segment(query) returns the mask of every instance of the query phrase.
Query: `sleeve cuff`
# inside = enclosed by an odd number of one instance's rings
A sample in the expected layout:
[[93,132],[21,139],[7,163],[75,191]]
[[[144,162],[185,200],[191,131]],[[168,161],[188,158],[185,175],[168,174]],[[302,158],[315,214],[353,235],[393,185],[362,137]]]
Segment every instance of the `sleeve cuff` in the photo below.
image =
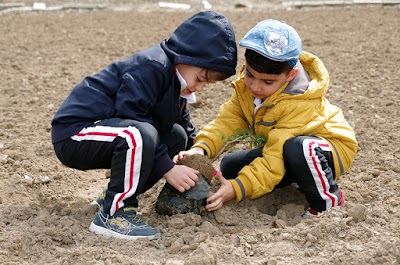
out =
[[245,177],[238,177],[232,180],[229,180],[233,187],[236,193],[236,202],[239,202],[243,200],[247,197],[249,197],[252,195],[252,191],[251,182]]
[[193,148],[198,147],[203,149],[205,153],[205,155],[209,158],[211,158],[211,151],[208,145],[204,142],[198,142],[194,144],[191,148]]
[[153,174],[156,176],[161,177],[175,166],[175,164],[169,157],[167,153],[165,153],[156,160],[154,162],[156,166],[155,166],[153,170]]

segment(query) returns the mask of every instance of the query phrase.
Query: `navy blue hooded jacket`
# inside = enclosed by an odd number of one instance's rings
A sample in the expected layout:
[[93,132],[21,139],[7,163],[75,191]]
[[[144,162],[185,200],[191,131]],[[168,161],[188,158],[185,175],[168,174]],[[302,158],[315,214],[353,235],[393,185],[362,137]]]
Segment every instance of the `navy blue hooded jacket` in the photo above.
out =
[[[98,73],[87,77],[73,89],[56,113],[52,123],[52,129],[51,134],[53,143],[64,140],[78,133],[81,129],[91,126],[95,121],[116,117],[150,123],[162,134],[170,131],[174,123],[182,124],[191,142],[195,136],[195,129],[190,120],[189,110],[186,104],[186,100],[180,97],[180,83],[174,71],[174,64],[186,64],[234,75],[237,61],[237,50],[234,32],[227,18],[222,14],[212,11],[204,11],[196,14],[181,24],[168,39],[152,47],[137,53],[124,60],[114,62]],[[156,151],[155,162],[161,175],[170,170],[174,165],[167,153],[166,145],[160,145]]]

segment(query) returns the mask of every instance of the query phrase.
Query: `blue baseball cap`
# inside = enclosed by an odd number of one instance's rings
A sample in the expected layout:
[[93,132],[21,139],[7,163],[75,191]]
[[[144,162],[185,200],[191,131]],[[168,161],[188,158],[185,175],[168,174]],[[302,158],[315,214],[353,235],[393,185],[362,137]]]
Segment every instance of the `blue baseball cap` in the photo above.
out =
[[248,32],[245,35],[239,44],[242,47],[253,50],[270,59],[276,61],[287,61],[290,66],[293,67],[297,64],[302,50],[302,44],[301,39],[295,29],[282,21],[272,19],[268,19],[260,22]]

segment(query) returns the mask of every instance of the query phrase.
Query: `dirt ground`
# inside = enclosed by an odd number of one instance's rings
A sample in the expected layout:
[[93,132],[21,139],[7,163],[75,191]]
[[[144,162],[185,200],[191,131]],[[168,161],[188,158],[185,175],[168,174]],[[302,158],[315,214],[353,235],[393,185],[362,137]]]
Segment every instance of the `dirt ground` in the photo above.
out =
[[[0,15],[0,245],[0,264],[163,264],[167,265],[230,264],[400,264],[400,154],[399,133],[400,101],[399,72],[400,52],[400,8],[360,6],[281,10],[265,10],[233,9],[221,10],[231,21],[236,31],[237,41],[260,20],[268,18],[282,19],[296,28],[303,39],[304,50],[317,54],[324,62],[331,74],[331,84],[328,96],[331,102],[341,107],[356,131],[360,147],[354,164],[339,181],[347,200],[346,205],[314,219],[301,218],[306,202],[303,196],[293,187],[277,190],[254,201],[248,200],[238,204],[231,201],[216,213],[188,214],[169,217],[157,214],[154,209],[157,196],[163,185],[162,181],[140,198],[140,210],[147,221],[162,231],[159,240],[130,242],[100,237],[87,230],[95,212],[89,205],[107,184],[104,170],[82,172],[64,167],[56,158],[50,142],[50,122],[55,112],[74,85],[85,76],[96,72],[115,60],[121,59],[161,41],[195,11],[162,10],[158,9],[117,13],[108,11],[86,12],[16,13]],[[198,96],[198,102],[192,108],[193,121],[199,129],[215,116],[220,105],[233,92],[227,82],[210,85]],[[243,63],[243,50],[239,48],[239,64]],[[216,189],[219,183],[212,181],[212,188]]]

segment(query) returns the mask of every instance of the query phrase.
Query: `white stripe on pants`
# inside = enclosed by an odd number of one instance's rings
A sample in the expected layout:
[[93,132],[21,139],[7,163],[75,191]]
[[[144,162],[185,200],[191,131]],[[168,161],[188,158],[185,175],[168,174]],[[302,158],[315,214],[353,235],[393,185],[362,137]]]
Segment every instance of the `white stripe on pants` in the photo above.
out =
[[123,200],[130,197],[135,193],[138,185],[142,161],[143,142],[141,134],[137,128],[131,126],[127,127],[117,127],[97,126],[82,129],[79,133],[70,138],[76,141],[83,141],[87,140],[94,141],[112,142],[117,137],[123,137],[129,146],[126,155],[124,183],[124,191],[121,193],[117,193],[114,197],[110,211],[111,216],[115,214],[118,210],[124,206]]
[[331,150],[327,142],[321,139],[305,139],[303,142],[303,150],[304,156],[306,160],[312,175],[319,194],[324,201],[325,199],[326,205],[326,209],[329,209],[338,205],[340,199],[334,194],[329,192],[330,188],[329,182],[323,169],[322,168],[321,163],[316,153],[315,148],[320,147],[324,151],[331,151]]

